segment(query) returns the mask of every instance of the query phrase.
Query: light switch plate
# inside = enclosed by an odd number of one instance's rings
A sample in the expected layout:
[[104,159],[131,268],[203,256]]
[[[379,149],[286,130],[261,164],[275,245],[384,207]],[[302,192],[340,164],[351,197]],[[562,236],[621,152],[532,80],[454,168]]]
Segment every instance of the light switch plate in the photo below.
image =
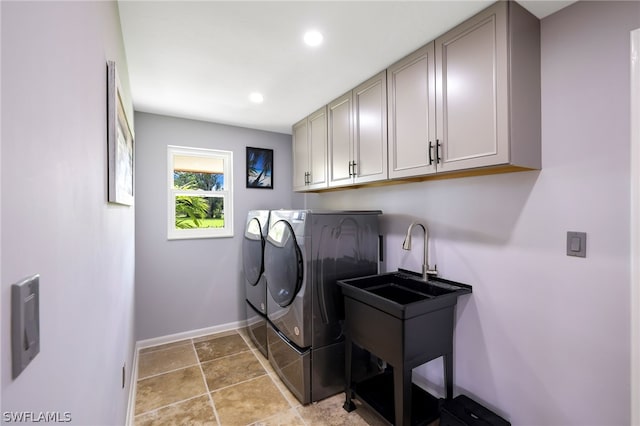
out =
[[40,347],[39,318],[39,275],[36,274],[17,283],[12,285],[12,304],[11,308],[12,324],[12,371],[14,380],[35,357],[39,352]]
[[581,257],[586,258],[586,253],[587,235],[585,232],[581,232],[567,231],[567,243],[566,252],[567,256]]

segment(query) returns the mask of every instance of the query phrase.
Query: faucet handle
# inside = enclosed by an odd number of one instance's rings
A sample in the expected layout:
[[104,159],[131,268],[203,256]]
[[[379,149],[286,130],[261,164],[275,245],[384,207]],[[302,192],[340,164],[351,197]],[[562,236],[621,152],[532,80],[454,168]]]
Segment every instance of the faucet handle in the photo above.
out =
[[423,265],[423,277],[426,279],[428,275],[433,275],[437,276],[438,275],[437,266],[435,264],[433,269],[430,269],[428,265]]

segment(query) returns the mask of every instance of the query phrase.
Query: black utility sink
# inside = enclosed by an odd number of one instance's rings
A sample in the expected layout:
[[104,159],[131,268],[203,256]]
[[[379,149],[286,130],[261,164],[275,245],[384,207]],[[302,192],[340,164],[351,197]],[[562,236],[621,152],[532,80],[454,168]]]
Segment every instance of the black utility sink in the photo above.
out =
[[433,311],[455,303],[458,296],[472,292],[470,286],[431,276],[427,282],[423,281],[421,277],[408,272],[399,271],[390,273],[369,276],[346,280],[338,281],[344,295],[360,301],[400,319],[407,319]]
[[366,291],[377,295],[385,299],[387,299],[399,304],[404,305],[431,298],[427,295],[393,283],[389,284],[384,284],[379,286],[366,289]]
[[[348,412],[356,408],[351,399],[355,397],[376,410],[391,424],[407,426],[427,424],[439,416],[438,404],[432,404],[433,397],[422,391],[415,392],[411,380],[411,369],[441,356],[443,360],[446,397],[452,399],[453,385],[453,345],[454,311],[458,297],[472,292],[471,286],[435,277],[429,277],[428,281],[408,271],[395,272],[337,281],[343,292],[345,311],[345,363],[346,399],[344,407]],[[392,366],[392,374],[374,378],[355,384],[351,375],[352,343],[374,354]],[[434,407],[435,412],[415,410],[420,406]],[[388,392],[389,386],[393,386],[393,393]],[[419,394],[424,396],[415,401]]]

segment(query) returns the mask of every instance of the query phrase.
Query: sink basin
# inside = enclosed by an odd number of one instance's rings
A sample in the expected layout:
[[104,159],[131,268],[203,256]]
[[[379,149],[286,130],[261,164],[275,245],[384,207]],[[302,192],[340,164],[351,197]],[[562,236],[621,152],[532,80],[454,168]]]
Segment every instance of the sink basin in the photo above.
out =
[[406,319],[448,306],[456,304],[457,297],[471,292],[471,286],[435,277],[431,278],[427,282],[409,272],[394,272],[338,281],[344,295],[372,306],[382,311],[401,319]]
[[402,305],[428,299],[428,295],[403,287],[394,283],[384,284],[379,286],[366,289],[368,291],[381,297]]
[[[345,380],[348,385],[344,407],[348,412],[356,408],[351,399],[356,397],[383,415],[390,424],[402,425],[413,424],[428,424],[431,418],[412,418],[414,413],[412,406],[427,406],[425,401],[414,401],[411,373],[413,368],[439,357],[443,358],[446,398],[453,398],[453,339],[455,308],[458,296],[472,292],[470,286],[436,277],[424,281],[421,276],[405,271],[395,272],[337,281],[343,292],[345,311]],[[354,344],[372,353],[392,366],[392,380],[383,382],[382,388],[387,389],[382,394],[387,395],[390,382],[394,388],[389,397],[380,398],[380,388],[377,378],[354,384],[351,372],[352,348]]]

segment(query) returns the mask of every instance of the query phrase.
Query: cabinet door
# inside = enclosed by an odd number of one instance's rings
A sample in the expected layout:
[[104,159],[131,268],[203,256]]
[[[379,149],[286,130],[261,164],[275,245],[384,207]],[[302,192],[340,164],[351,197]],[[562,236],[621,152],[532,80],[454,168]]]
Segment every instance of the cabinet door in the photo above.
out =
[[386,70],[365,82],[353,90],[354,104],[354,147],[353,158],[354,163],[353,170],[355,175],[354,183],[362,183],[388,179],[387,166],[387,109]]
[[436,40],[436,95],[437,137],[441,145],[439,152],[440,161],[437,166],[439,172],[503,164],[509,162],[508,117],[507,2],[498,2]]
[[388,116],[389,136],[389,177],[394,178],[414,176],[435,173],[436,169],[435,158],[436,133],[435,128],[435,80],[434,43],[432,42],[389,67],[387,71],[387,78],[389,110]]
[[309,170],[308,166],[309,164],[308,122],[306,116],[304,119],[293,125],[292,130],[293,167],[293,191],[304,191],[306,189],[306,174]]
[[308,120],[309,132],[309,168],[308,189],[315,189],[327,187],[327,123],[326,106],[320,109],[309,116]]
[[351,158],[353,146],[352,93],[351,91],[331,102],[328,106],[328,169],[329,181],[328,185],[332,187],[348,185],[353,182],[352,175]]

